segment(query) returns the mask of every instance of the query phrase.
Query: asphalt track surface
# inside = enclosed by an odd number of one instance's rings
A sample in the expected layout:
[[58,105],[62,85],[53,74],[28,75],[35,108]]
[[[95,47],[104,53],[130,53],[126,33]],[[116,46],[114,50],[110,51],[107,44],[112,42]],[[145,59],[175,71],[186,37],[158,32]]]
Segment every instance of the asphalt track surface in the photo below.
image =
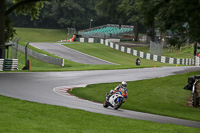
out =
[[113,70],[107,70],[85,71],[81,71],[59,72],[43,72],[5,73],[0,73],[0,94],[7,96],[25,100],[53,105],[63,106],[71,108],[79,109],[91,112],[99,113],[103,114],[110,115],[135,119],[151,121],[161,123],[168,123],[185,126],[200,128],[200,122],[193,121],[174,118],[144,113],[139,112],[120,109],[115,111],[113,108],[103,108],[102,104],[89,101],[74,97],[65,92],[66,90],[71,88],[83,86],[83,87],[89,84],[103,83],[110,82],[119,82],[123,80],[128,81],[132,81],[145,79],[149,79],[159,77],[163,77],[180,73],[184,73],[186,72],[200,70],[200,67],[190,66],[185,67],[179,66],[181,67],[172,67],[150,68],[135,69]]
[[97,58],[93,56],[88,55],[72,49],[66,47],[58,43],[31,43],[29,44],[37,48],[50,53],[58,56],[71,61],[84,64],[116,64],[114,63],[113,63],[106,61],[102,59]]

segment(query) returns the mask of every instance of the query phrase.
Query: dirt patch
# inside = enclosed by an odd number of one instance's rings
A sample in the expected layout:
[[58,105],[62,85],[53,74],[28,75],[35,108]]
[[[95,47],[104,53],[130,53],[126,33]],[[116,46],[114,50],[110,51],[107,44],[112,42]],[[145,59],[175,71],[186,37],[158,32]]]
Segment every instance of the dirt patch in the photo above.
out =
[[[192,93],[188,98],[186,104],[186,106],[191,107],[193,107],[192,104]],[[200,106],[198,106],[196,107],[193,108],[197,108],[200,109]]]
[[[196,92],[194,94],[195,100],[196,98],[199,99],[200,97],[200,83],[197,83],[196,86]],[[186,106],[191,107],[193,107],[192,102],[192,93],[188,98],[186,105]],[[195,108],[199,108],[200,110],[200,106],[198,102],[196,103],[195,101],[196,105]]]
[[190,107],[194,107],[192,105],[192,94],[188,97],[187,101],[186,106]]

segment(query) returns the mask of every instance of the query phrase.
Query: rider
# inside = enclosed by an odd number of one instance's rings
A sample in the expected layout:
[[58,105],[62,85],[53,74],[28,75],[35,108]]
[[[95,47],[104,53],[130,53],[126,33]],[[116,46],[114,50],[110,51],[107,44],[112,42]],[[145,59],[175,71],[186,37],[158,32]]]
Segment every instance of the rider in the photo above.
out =
[[[121,81],[123,82],[117,86],[114,90],[111,90],[109,95],[108,98],[109,100],[110,96],[111,96],[115,93],[119,91],[120,89],[125,93],[127,93],[127,83],[125,81]],[[123,98],[127,98],[127,94],[126,96]]]
[[140,62],[141,62],[139,58],[137,58],[136,61],[136,65],[140,66]]

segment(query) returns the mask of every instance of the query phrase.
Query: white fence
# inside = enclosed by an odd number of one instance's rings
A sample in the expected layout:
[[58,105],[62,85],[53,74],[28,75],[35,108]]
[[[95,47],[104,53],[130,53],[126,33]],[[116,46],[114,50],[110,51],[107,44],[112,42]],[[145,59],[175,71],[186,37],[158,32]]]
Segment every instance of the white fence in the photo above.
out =
[[[149,53],[145,53],[134,49],[119,45],[104,39],[99,39],[99,40],[95,38],[93,39],[93,43],[99,43],[107,46],[120,51],[136,56],[146,59],[151,60],[158,61],[164,63],[176,64],[179,65],[179,64],[184,65],[195,65],[200,66],[200,60],[199,58],[193,59],[187,59],[189,58],[184,59],[174,58],[162,56],[154,54]],[[79,42],[88,42],[88,38],[80,38]],[[90,43],[92,43],[91,41]]]
[[4,59],[0,59],[0,71],[4,71],[3,70]]
[[0,71],[5,71],[18,70],[18,59],[0,59]]

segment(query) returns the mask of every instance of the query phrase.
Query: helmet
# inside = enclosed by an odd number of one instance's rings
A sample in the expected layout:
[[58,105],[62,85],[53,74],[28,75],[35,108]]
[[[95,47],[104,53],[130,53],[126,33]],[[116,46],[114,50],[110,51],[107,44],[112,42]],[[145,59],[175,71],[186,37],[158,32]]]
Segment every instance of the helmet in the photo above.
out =
[[124,81],[123,80],[121,85],[124,87],[128,86],[126,85],[128,84]]

